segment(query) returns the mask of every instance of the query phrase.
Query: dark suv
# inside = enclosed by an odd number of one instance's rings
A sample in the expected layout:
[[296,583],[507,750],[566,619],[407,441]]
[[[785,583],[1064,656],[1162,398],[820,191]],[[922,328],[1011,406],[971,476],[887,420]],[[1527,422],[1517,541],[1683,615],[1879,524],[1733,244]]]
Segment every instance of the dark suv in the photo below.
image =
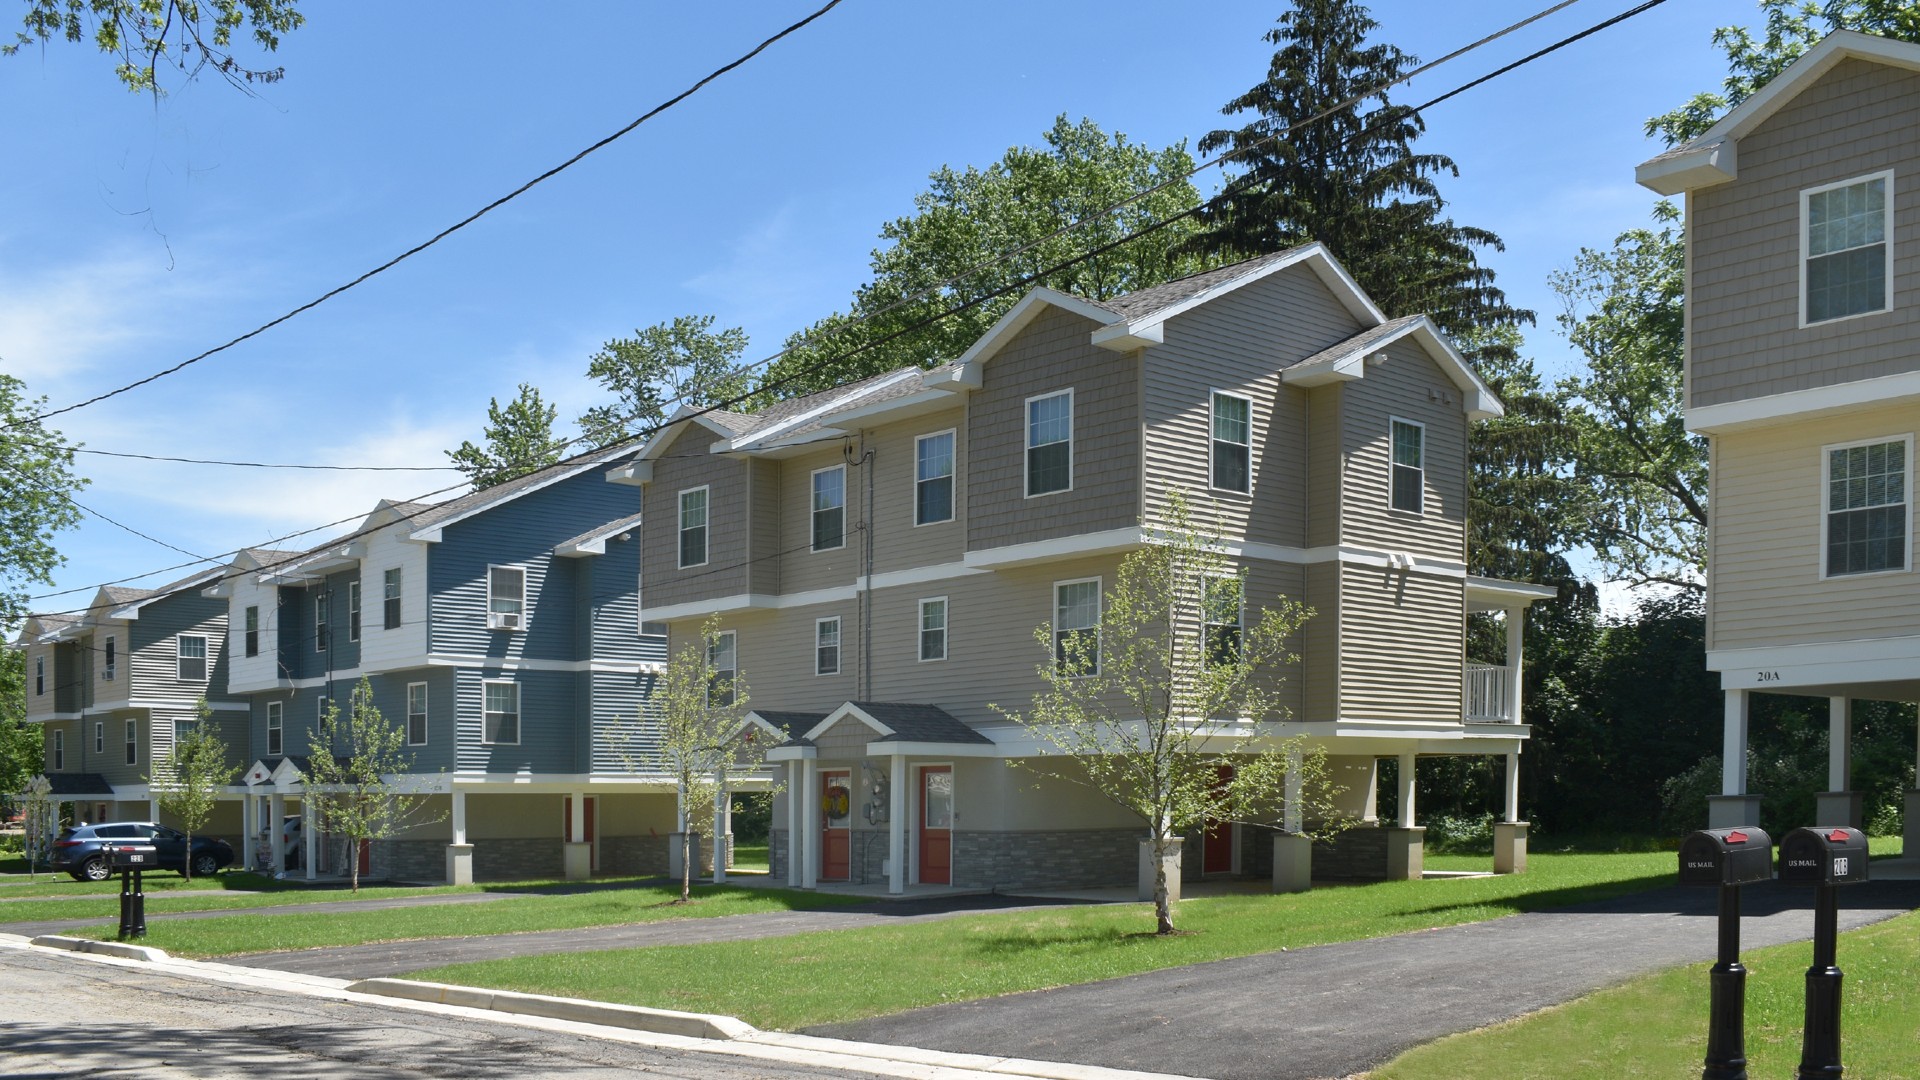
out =
[[[187,866],[187,837],[177,830],[150,822],[118,822],[76,826],[63,829],[53,845],[52,868],[68,872],[76,880],[103,881],[112,875],[103,848],[115,842],[151,843],[156,849],[155,861],[158,868],[184,873]],[[219,839],[196,835],[192,841],[192,871],[194,876],[210,876],[234,862],[234,851],[228,843]]]

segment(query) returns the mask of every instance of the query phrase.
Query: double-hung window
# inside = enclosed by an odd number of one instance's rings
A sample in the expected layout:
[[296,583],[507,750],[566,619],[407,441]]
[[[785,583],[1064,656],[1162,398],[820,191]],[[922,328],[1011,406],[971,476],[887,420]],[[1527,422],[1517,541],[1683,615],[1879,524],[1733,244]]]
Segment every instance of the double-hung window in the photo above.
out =
[[950,521],[954,514],[955,431],[932,434],[916,438],[915,507],[915,526]]
[[259,606],[248,606],[244,612],[244,655],[250,657],[257,656],[259,652]]
[[838,616],[816,620],[816,642],[815,647],[816,675],[829,675],[838,674],[840,670],[841,636],[841,620]]
[[1027,399],[1027,425],[1025,494],[1029,497],[1072,489],[1073,391],[1069,390]]
[[51,732],[50,755],[49,771],[60,771],[64,769],[64,731],[56,729]]
[[919,620],[918,656],[921,662],[945,660],[947,656],[947,638],[948,604],[947,597],[921,599],[918,604]]
[[325,589],[314,591],[314,615],[316,652],[326,653],[330,646],[330,634],[328,612],[329,594]]
[[410,746],[426,745],[428,740],[428,684],[424,682],[415,682],[407,684],[407,741]]
[[109,636],[104,640],[103,655],[102,680],[108,682],[115,681],[117,670],[117,641],[115,637]]
[[1890,309],[1892,172],[1886,172],[1802,192],[1802,325]]
[[1211,394],[1211,485],[1214,489],[1243,493],[1250,492],[1251,432],[1251,399],[1216,391]]
[[1419,513],[1423,511],[1424,493],[1424,425],[1397,419],[1391,419],[1391,483],[1390,504],[1393,510]]
[[1070,675],[1079,676],[1099,674],[1101,581],[1096,579],[1055,583],[1055,614],[1053,629],[1056,669]]
[[845,488],[846,470],[843,464],[812,472],[812,536],[811,549],[815,552],[841,548],[845,542]]
[[36,656],[35,661],[35,689],[36,696],[43,696],[46,690],[45,681],[45,656]]
[[322,694],[317,698],[317,731],[326,731],[331,704],[331,700],[328,695]]
[[524,628],[525,571],[519,567],[490,566],[488,574],[488,615],[487,624],[490,629],[518,630]]
[[518,684],[511,681],[490,681],[483,681],[484,707],[482,741],[489,744],[519,744],[519,733],[520,703]]
[[401,589],[402,585],[402,571],[398,567],[384,570],[383,589],[383,628],[388,629],[396,629],[402,625]]
[[1242,580],[1238,576],[1207,578],[1203,583],[1202,610],[1204,626],[1203,643],[1205,666],[1212,667],[1233,663],[1240,658],[1243,626],[1244,592]]
[[737,672],[737,647],[735,631],[721,631],[709,640],[708,657],[710,676],[708,690],[709,704],[722,707],[732,705],[734,700],[734,684]]
[[284,734],[283,716],[284,710],[283,703],[279,701],[268,701],[266,705],[266,736],[267,754],[275,756],[284,753],[283,732]]
[[348,641],[355,642],[360,641],[361,631],[361,586],[359,580],[348,582]]
[[1825,553],[1825,576],[1833,576],[1903,570],[1908,566],[1910,507],[1909,490],[1911,439],[1900,439],[1826,448]]
[[105,742],[104,729],[105,725],[103,721],[96,721],[94,727],[94,753],[103,755]]
[[705,565],[708,560],[708,488],[704,486],[679,492],[679,529],[678,568],[687,568]]
[[138,720],[126,720],[125,725],[125,765],[138,765]]
[[207,638],[203,635],[189,635],[183,634],[176,637],[177,678],[181,681],[205,681],[207,677]]

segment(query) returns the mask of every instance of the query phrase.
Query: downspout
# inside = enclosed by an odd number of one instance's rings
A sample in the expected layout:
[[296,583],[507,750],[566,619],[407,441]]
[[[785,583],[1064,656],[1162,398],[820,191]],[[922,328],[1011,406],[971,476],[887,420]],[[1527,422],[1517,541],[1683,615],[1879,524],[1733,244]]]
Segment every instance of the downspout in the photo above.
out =
[[874,556],[874,522],[873,507],[874,493],[873,470],[874,451],[866,446],[866,431],[861,432],[861,457],[866,493],[863,527],[864,536],[863,583],[861,598],[861,624],[862,646],[861,679],[863,700],[872,700],[871,659],[872,635],[871,631],[872,579]]

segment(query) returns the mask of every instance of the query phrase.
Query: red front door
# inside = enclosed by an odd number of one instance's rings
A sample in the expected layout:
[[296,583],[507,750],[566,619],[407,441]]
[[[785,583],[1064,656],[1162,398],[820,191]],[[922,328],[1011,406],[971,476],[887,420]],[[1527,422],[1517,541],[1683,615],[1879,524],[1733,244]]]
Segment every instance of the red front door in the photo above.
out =
[[[1208,820],[1203,839],[1202,872],[1208,874],[1233,872],[1233,827],[1231,822]],[[1224,787],[1233,775],[1232,766],[1218,766],[1218,786]]]
[[[598,858],[598,848],[595,842],[595,815],[597,798],[589,797],[584,800],[584,834],[581,839],[590,845],[590,870],[595,872],[599,871]],[[563,798],[563,811],[562,836],[571,841],[572,800],[570,796]]]
[[822,772],[822,808],[823,828],[820,879],[828,881],[848,881],[851,877],[851,837],[850,833],[852,800],[851,771]]
[[919,861],[918,881],[924,884],[951,884],[951,841],[953,798],[952,770],[950,766],[929,766],[921,770],[922,786],[920,801]]
[[358,873],[363,876],[371,874],[371,852],[370,841],[364,839],[359,842],[358,857]]

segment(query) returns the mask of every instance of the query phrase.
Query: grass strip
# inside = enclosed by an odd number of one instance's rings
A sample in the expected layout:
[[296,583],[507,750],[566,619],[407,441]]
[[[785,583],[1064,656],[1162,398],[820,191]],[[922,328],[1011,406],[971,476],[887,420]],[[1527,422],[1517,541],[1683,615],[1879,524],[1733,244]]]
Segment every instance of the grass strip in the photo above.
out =
[[[1695,964],[1647,976],[1509,1022],[1450,1037],[1413,1049],[1370,1074],[1371,1080],[1433,1080],[1463,1077],[1500,1077],[1504,1080],[1625,1080],[1698,1076],[1705,1054],[1708,1014],[1708,964]],[[1910,914],[1842,935],[1836,956],[1843,974],[1842,1059],[1847,1075],[1888,1080],[1920,1080],[1920,996],[1911,992],[1915,972],[1920,970],[1920,914]],[[1810,941],[1752,950],[1742,956],[1750,972],[1746,986],[1746,1045],[1751,1076],[1792,1077],[1799,1062],[1804,1009],[1804,975],[1813,955]]]
[[[1296,895],[1247,894],[1183,901],[1175,921],[1188,935],[1155,939],[1150,906],[1131,904],[978,915],[918,924],[806,934],[760,940],[521,958],[433,968],[409,976],[429,980],[737,1016],[759,1027],[786,1030],[889,1013],[922,1006],[1100,980],[1193,963],[1478,921],[1526,911],[1599,900],[1672,883],[1676,868],[1673,854],[1659,853],[1537,855],[1524,875],[1324,887]],[[1470,869],[1473,858],[1447,857],[1434,859],[1435,869]]]

